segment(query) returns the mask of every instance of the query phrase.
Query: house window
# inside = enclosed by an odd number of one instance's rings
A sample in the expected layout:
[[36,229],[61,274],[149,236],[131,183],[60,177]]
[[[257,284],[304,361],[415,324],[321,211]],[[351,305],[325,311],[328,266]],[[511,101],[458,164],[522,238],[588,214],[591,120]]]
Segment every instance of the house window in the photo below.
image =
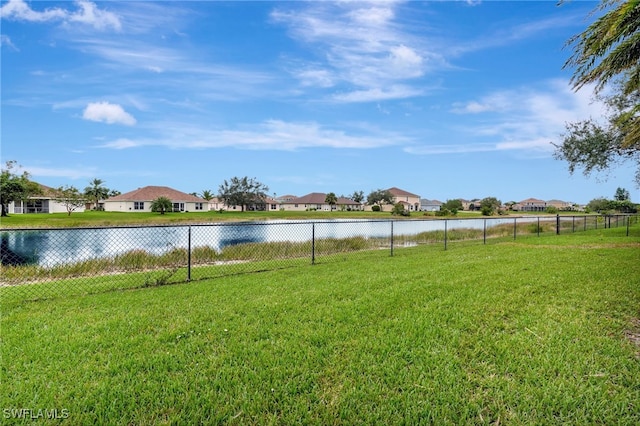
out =
[[180,212],[184,211],[184,203],[173,203],[173,211],[176,212]]
[[144,202],[134,202],[134,210],[144,210]]
[[195,204],[195,210],[203,210],[203,204],[205,203],[198,202],[196,203]]

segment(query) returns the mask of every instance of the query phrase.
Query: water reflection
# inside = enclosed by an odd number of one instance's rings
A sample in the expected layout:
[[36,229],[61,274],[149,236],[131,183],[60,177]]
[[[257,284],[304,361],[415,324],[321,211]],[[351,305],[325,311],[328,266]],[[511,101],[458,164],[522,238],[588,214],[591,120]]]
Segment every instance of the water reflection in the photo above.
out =
[[[420,220],[389,221],[345,220],[311,222],[307,221],[279,221],[213,224],[185,226],[129,227],[82,229],[58,229],[15,231],[7,230],[0,232],[1,261],[3,265],[34,264],[46,267],[92,259],[113,257],[130,251],[141,250],[154,255],[160,255],[175,249],[183,249],[207,246],[219,251],[228,246],[249,243],[272,242],[305,242],[314,239],[362,237],[367,238],[387,238],[391,236],[409,236],[432,231],[452,230],[457,228],[481,229],[515,222],[513,218],[498,219]],[[518,218],[518,223],[538,220],[535,218]]]

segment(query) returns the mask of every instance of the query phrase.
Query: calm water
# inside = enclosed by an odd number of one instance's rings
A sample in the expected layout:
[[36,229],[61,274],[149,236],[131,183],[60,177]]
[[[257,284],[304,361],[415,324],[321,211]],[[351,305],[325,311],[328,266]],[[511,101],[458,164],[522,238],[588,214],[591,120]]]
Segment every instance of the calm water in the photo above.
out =
[[[141,250],[158,255],[172,250],[209,246],[218,251],[226,246],[251,242],[305,242],[313,239],[361,237],[370,238],[387,238],[391,236],[408,236],[430,231],[440,231],[461,228],[483,229],[486,221],[487,228],[504,224],[514,224],[514,218],[493,218],[489,219],[466,219],[391,221],[346,220],[326,221],[276,221],[224,224],[214,224],[168,227],[151,227],[31,230],[27,231],[1,231],[0,236],[2,264],[37,264],[41,266],[51,266],[98,258],[111,257],[134,250]],[[518,223],[535,222],[537,218],[518,218]]]

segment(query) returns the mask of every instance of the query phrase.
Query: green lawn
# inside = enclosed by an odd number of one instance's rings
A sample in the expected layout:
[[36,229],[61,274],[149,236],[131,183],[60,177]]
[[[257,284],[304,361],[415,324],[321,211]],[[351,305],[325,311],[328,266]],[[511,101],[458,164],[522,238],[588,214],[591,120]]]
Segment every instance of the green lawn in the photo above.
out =
[[[203,212],[169,213],[162,215],[158,213],[134,212],[112,212],[89,211],[72,213],[69,217],[66,213],[42,214],[13,214],[8,217],[0,218],[0,228],[65,227],[84,227],[134,225],[172,224],[203,223],[233,221],[257,221],[273,219],[289,220],[348,219],[404,219],[404,217],[392,216],[389,212],[339,211],[330,212],[318,211],[283,211],[249,212],[231,211],[219,212],[215,211]],[[413,212],[409,219],[423,219],[427,218],[440,219],[430,214],[425,215],[424,212]],[[482,217],[479,212],[459,212],[455,218]],[[526,215],[519,213],[513,212],[515,216]]]
[[182,284],[3,306],[1,323],[2,421],[20,413],[38,417],[54,411],[68,424],[488,424],[603,424],[636,425],[640,423],[640,349],[633,341],[640,333],[640,238],[637,224],[628,238],[623,228],[504,241],[486,245],[457,243],[445,251],[432,245],[399,250],[392,256],[367,257]]
[[[158,213],[136,212],[112,212],[89,211],[80,213],[76,212],[69,216],[65,213],[43,214],[13,214],[0,220],[0,228],[61,227],[81,227],[104,226],[134,225],[173,224],[202,223],[233,221],[256,221],[272,219],[281,219],[292,220],[341,218],[388,219],[392,217],[389,212],[323,212],[319,211],[299,212],[278,211],[260,212],[249,212],[231,211],[219,212],[215,211],[201,212],[169,213],[162,215]],[[417,217],[425,217],[420,213]]]

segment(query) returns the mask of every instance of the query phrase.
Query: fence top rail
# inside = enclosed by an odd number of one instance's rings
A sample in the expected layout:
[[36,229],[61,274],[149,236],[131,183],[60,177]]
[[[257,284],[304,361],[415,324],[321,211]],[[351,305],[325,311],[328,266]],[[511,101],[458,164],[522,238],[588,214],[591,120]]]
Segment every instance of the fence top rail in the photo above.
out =
[[459,217],[406,218],[374,219],[348,219],[344,218],[328,219],[273,220],[251,221],[207,222],[201,222],[186,224],[126,225],[110,225],[75,227],[50,227],[0,228],[0,233],[42,231],[87,230],[116,229],[134,229],[167,228],[214,227],[281,225],[287,225],[335,223],[347,223],[351,224],[362,223],[393,223],[416,222],[453,221],[475,221],[479,220],[494,221],[502,221],[512,219],[516,220],[525,218],[529,219],[534,218],[553,220],[559,217],[563,219],[578,218],[619,217],[640,216],[640,215],[632,213],[624,214],[606,214],[558,215],[518,215],[496,216]]

